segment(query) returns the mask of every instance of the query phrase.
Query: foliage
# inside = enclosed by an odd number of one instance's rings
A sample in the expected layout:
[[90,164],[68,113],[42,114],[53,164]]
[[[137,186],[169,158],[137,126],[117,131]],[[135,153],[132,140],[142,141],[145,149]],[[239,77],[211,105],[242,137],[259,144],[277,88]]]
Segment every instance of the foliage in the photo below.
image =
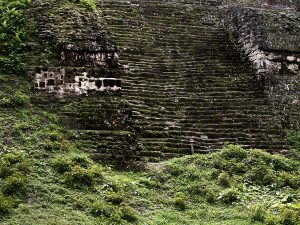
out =
[[30,99],[28,95],[20,91],[16,91],[12,96],[6,96],[1,98],[3,99],[0,99],[0,105],[7,107],[13,107],[29,105],[30,101]]
[[24,15],[24,10],[30,1],[31,0],[2,0],[0,3],[0,71],[8,73],[23,74],[25,73],[24,65],[22,62],[20,53],[22,52],[25,46],[25,42],[33,32],[33,27],[26,19]]
[[11,197],[5,197],[1,192],[0,195],[0,217],[1,219],[1,215],[6,214],[10,212],[13,206],[13,203]]
[[291,130],[287,131],[287,139],[291,144],[295,150],[299,153],[300,153],[300,130]]
[[18,194],[16,193],[22,194],[24,193],[26,186],[26,180],[25,175],[24,175],[20,173],[16,173],[6,178],[3,184],[2,190],[4,194],[9,195]]
[[186,204],[184,199],[180,197],[175,197],[177,198],[174,198],[173,202],[175,207],[179,209],[180,210],[185,210],[186,208]]
[[82,5],[88,9],[93,11],[96,10],[96,4],[94,0],[72,0],[73,2],[78,3]]

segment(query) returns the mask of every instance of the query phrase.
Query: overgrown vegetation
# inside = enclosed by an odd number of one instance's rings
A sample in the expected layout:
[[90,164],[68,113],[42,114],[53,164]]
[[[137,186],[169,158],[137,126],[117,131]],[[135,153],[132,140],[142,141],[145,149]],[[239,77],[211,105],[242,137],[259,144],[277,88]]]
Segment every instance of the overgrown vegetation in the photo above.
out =
[[[300,223],[300,162],[276,155],[271,155],[260,150],[247,151],[240,147],[232,145],[226,146],[223,151],[206,155],[193,155],[149,165],[144,172],[120,172],[93,162],[79,144],[72,141],[73,134],[62,127],[57,116],[30,104],[31,84],[18,75],[24,73],[24,66],[21,61],[21,56],[24,49],[24,42],[30,34],[31,27],[24,21],[23,10],[29,1],[3,0],[0,4],[1,33],[0,38],[0,184],[0,224],[105,224],[109,225],[114,224],[219,224],[268,224],[296,225]],[[299,150],[299,132],[291,132],[290,140]],[[81,1],[76,3],[87,4],[91,10],[94,6],[93,1]]]
[[[237,146],[232,145],[226,146],[223,151],[206,155],[199,155],[189,156],[151,165],[143,172],[118,172],[95,163],[75,145],[68,141],[69,133],[59,126],[55,115],[46,112],[35,115],[33,110],[26,107],[8,117],[14,120],[13,129],[4,124],[4,132],[11,131],[8,141],[11,147],[2,144],[1,165],[1,190],[0,217],[1,224],[14,224],[22,221],[30,224],[43,223],[50,224],[54,221],[63,221],[59,224],[224,224],[296,224],[300,222],[299,213],[300,197],[299,192],[300,182],[300,163],[277,155],[271,155],[260,150],[247,151]],[[46,145],[55,143],[57,147],[49,150]]]
[[287,133],[287,140],[289,141],[293,148],[294,149],[299,153],[300,153],[300,130],[288,130]]
[[96,10],[96,5],[94,0],[71,0],[72,2],[80,4],[88,9],[93,11]]
[[34,26],[30,22],[26,20],[24,14],[24,10],[27,6],[31,0],[2,0],[0,3],[0,72],[7,73],[24,74],[25,70],[25,67],[22,61],[21,54],[25,46],[25,42],[34,31]]

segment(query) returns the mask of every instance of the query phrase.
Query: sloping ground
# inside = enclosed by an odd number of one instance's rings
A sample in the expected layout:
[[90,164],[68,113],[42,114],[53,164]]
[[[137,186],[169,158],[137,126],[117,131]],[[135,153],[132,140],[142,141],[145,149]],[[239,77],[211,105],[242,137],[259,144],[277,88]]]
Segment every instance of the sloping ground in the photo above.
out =
[[122,76],[123,81],[122,92],[123,97],[131,103],[133,110],[133,120],[136,129],[141,131],[138,141],[142,149],[142,155],[154,159],[171,157],[191,153],[189,140],[193,138],[195,152],[200,153],[218,149],[226,142],[232,142],[247,147],[255,147],[273,151],[283,150],[287,148],[282,138],[280,121],[276,120],[265,95],[253,78],[254,72],[250,70],[250,66],[244,61],[226,33],[218,23],[219,8],[213,6],[173,1],[168,2],[154,1],[102,1],[97,4],[101,9],[106,20],[108,29],[119,50],[121,64],[129,64],[130,72]]

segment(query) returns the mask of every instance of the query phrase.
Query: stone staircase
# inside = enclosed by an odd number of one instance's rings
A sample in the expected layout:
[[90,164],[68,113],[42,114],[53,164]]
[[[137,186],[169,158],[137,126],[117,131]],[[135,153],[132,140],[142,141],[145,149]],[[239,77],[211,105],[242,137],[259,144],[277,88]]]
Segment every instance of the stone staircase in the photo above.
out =
[[191,138],[195,153],[205,153],[219,149],[227,142],[238,144],[248,148],[261,148],[271,152],[283,151],[288,148],[284,140],[280,118],[270,106],[265,92],[257,82],[249,64],[241,56],[238,50],[220,24],[222,9],[218,7],[219,1],[178,1],[172,0],[168,1],[146,0],[141,1],[103,0],[97,2],[101,16],[83,10],[78,12],[62,7],[60,1],[52,0],[50,2],[40,3],[31,9],[38,23],[40,46],[35,47],[29,59],[33,70],[43,62],[39,57],[44,58],[50,53],[45,50],[53,44],[55,50],[59,49],[58,43],[75,43],[86,50],[96,42],[106,50],[117,48],[119,63],[129,67],[129,71],[122,71],[117,68],[107,68],[78,65],[74,62],[70,64],[60,64],[59,53],[48,62],[49,66],[58,67],[63,65],[69,74],[85,71],[92,73],[97,77],[114,77],[122,79],[122,91],[114,94],[106,93],[84,96],[57,98],[50,94],[36,93],[31,100],[40,106],[56,112],[61,116],[61,121],[70,127],[74,132],[74,141],[97,160],[104,161],[113,161],[126,166],[128,161],[141,160],[157,161],[173,157],[191,154]]
[[139,154],[149,160],[157,160],[191,153],[190,139],[194,140],[194,149],[196,153],[204,153],[220,149],[224,143],[228,142],[238,144],[248,148],[261,148],[272,152],[287,149],[283,136],[280,121],[269,105],[266,95],[254,78],[254,73],[231,41],[228,35],[218,23],[221,10],[215,6],[211,6],[193,1],[158,1],[154,0],[132,1],[111,1],[105,0],[97,2],[104,15],[110,35],[117,45],[121,64],[129,64],[130,72],[122,76],[122,97],[130,102],[133,112],[132,117],[135,129],[139,132],[139,142],[142,150]]

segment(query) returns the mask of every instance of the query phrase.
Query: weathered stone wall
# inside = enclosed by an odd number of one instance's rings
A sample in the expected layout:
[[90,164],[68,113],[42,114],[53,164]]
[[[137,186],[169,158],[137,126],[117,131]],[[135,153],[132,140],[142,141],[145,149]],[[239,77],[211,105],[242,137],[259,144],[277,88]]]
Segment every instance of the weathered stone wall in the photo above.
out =
[[90,11],[67,0],[56,0],[42,1],[34,0],[28,12],[28,16],[35,20],[37,24],[37,37],[28,44],[28,74],[33,81],[35,91],[30,100],[35,104],[58,115],[61,123],[67,127],[73,135],[73,141],[78,147],[90,154],[93,159],[104,162],[113,162],[118,166],[123,168],[135,166],[140,159],[136,139],[135,131],[132,127],[132,111],[131,107],[121,94],[121,83],[122,75],[128,71],[128,66],[119,64],[118,50],[106,31],[98,11]]
[[282,116],[282,122],[285,127],[300,127],[299,122],[300,118],[299,113],[300,97],[300,20],[297,13],[289,11],[269,11],[261,9],[235,7],[228,10],[226,25],[241,50],[242,54],[248,59],[256,73],[257,79],[261,84],[268,96],[274,107],[278,109]]
[[[260,81],[253,79],[255,75],[254,71],[235,46],[220,21],[225,12],[218,0],[207,0],[203,1],[187,0],[180,1],[174,0],[165,1],[145,0],[120,1],[100,0],[96,3],[103,13],[88,12],[64,0],[52,0],[48,2],[40,2],[32,8],[30,13],[38,23],[38,39],[32,42],[31,73],[37,90],[31,101],[60,114],[61,122],[74,132],[74,141],[96,159],[102,161],[113,161],[120,165],[127,165],[133,161],[144,160],[155,161],[187,154],[191,154],[191,138],[194,153],[205,153],[219,149],[227,142],[238,144],[248,148],[261,148],[271,152],[284,152],[288,149],[283,130],[286,114],[280,115],[278,110],[288,98],[293,97],[291,106],[298,104],[295,92],[291,96],[281,92],[283,86],[295,91],[298,87],[298,53],[289,49],[282,50],[277,39],[260,29],[261,19],[256,11],[238,14],[237,20],[233,11],[229,11],[232,34],[240,40],[241,48],[252,64]],[[264,41],[266,37],[276,44],[277,49],[268,47]],[[278,83],[277,75],[285,76],[286,81]],[[120,90],[122,79],[122,92],[105,90]],[[260,88],[258,83],[264,83],[264,89]],[[298,37],[291,33],[296,41]],[[289,48],[294,45],[290,43]]]
[[121,90],[121,80],[116,78],[99,78],[91,76],[86,72],[79,73],[73,72],[67,75],[63,67],[58,68],[54,67],[52,68],[37,68],[38,71],[34,74],[33,79],[35,89],[41,91],[45,91],[49,93],[55,93],[59,95],[72,94],[79,95],[83,94],[87,95],[89,92],[96,91],[116,91]]

